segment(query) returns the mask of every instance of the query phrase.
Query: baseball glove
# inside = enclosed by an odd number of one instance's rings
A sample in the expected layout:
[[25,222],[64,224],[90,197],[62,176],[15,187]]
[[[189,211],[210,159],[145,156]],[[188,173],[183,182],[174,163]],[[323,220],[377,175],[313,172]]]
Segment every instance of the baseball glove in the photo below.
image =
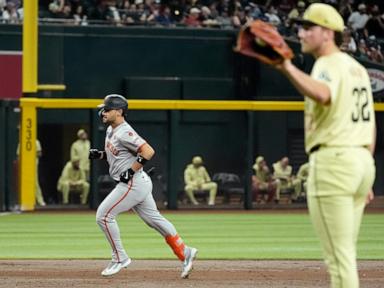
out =
[[234,50],[244,55],[255,58],[266,64],[275,65],[281,63],[285,59],[292,59],[294,55],[291,49],[287,44],[284,39],[273,25],[260,20],[256,20],[241,28],[237,38],[237,45]]

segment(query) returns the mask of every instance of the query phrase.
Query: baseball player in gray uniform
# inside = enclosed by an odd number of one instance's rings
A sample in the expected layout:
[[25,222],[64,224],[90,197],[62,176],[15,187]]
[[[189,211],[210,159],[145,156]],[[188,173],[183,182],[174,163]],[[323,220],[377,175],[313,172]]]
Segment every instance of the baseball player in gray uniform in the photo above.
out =
[[116,182],[116,186],[100,205],[97,210],[96,220],[109,242],[112,249],[112,260],[106,268],[100,274],[104,276],[116,275],[122,268],[126,268],[132,262],[122,244],[118,225],[115,218],[119,214],[131,209],[136,212],[145,223],[160,233],[176,255],[183,263],[181,277],[188,278],[198,251],[196,248],[186,246],[173,225],[161,215],[158,210],[152,195],[152,182],[149,176],[143,171],[143,167],[154,155],[154,149],[126,122],[124,117],[128,108],[127,100],[122,95],[112,94],[104,97],[104,104],[99,105],[99,114],[102,118],[103,123],[108,124],[105,142],[105,151],[90,148],[89,159],[106,159],[109,164],[109,173]]

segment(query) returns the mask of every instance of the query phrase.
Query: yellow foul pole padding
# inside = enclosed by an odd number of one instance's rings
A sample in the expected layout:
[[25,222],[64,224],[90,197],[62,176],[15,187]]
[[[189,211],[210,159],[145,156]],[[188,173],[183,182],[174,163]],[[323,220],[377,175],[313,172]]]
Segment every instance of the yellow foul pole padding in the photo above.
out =
[[20,127],[21,131],[20,146],[20,163],[19,167],[20,195],[20,207],[22,211],[34,210],[35,204],[36,175],[36,139],[37,135],[36,114],[36,108],[32,105],[25,105],[22,110],[21,117],[21,123]]
[[38,12],[38,0],[29,0],[23,2],[24,9],[23,32],[23,46],[22,69],[22,89],[23,93],[33,93],[37,92],[37,87],[38,55]]

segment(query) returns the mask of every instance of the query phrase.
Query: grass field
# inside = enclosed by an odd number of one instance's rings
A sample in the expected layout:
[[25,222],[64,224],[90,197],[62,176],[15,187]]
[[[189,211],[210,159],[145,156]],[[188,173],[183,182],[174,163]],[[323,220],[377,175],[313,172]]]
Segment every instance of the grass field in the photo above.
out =
[[[320,248],[311,226],[307,213],[300,214],[240,213],[223,213],[215,214],[198,212],[200,213],[165,213],[166,217],[176,226],[180,235],[185,239],[186,243],[199,248],[199,259],[321,259]],[[110,259],[110,250],[104,237],[95,222],[95,212],[87,213],[36,213],[12,214],[0,216],[0,259]],[[118,217],[121,232],[123,241],[129,255],[135,259],[171,259],[175,258],[167,245],[159,234],[145,225],[137,215],[129,213]],[[358,247],[358,259],[384,259],[384,252],[382,245],[384,238],[384,214],[369,214],[364,216]]]

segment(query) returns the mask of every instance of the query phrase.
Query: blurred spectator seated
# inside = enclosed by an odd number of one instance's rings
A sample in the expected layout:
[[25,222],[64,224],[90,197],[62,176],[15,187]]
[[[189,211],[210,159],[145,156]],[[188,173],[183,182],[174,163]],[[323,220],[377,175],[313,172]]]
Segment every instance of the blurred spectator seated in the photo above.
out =
[[17,24],[21,22],[22,18],[22,16],[18,10],[18,9],[17,5],[13,2],[12,1],[8,1],[5,6],[3,11],[1,15],[1,9],[0,12],[0,18],[2,23],[15,24]]
[[244,199],[244,187],[238,175],[231,173],[226,173],[220,172],[222,173],[215,173],[212,178],[213,182],[214,180],[218,185],[218,190],[224,197],[224,203],[231,203],[233,196],[237,196],[237,197],[241,203]]
[[368,50],[368,46],[367,48],[366,41],[364,39],[360,39],[358,43],[357,51],[356,52],[356,56],[359,60],[368,61],[369,61]]
[[155,15],[155,20],[156,24],[158,24],[162,26],[169,26],[173,25],[173,20],[171,16],[171,11],[169,7],[165,6],[163,7],[161,7],[158,15],[156,17]]
[[340,49],[344,52],[349,53],[351,54],[356,52],[357,50],[357,46],[355,41],[350,30],[346,29],[345,29],[342,35],[342,39],[343,41],[340,47]]
[[217,14],[217,10],[215,10],[215,5],[214,8],[214,13],[212,13],[210,9],[206,6],[203,6],[201,9],[201,16],[200,18],[204,27],[219,27],[219,24],[216,18]]
[[362,3],[358,5],[358,11],[353,12],[348,19],[348,21],[347,22],[349,27],[352,28],[353,31],[359,31],[364,28],[369,18],[368,14],[366,12],[366,5]]
[[84,171],[80,167],[80,158],[72,158],[72,160],[67,162],[62,172],[57,184],[57,190],[62,193],[62,204],[69,204],[69,197],[71,192],[80,194],[80,198],[81,204],[86,204],[88,199],[88,195],[90,186],[86,179],[86,175]]
[[282,22],[278,14],[278,12],[276,8],[272,6],[268,9],[268,12],[264,14],[267,18],[269,23],[275,26],[279,26]]
[[121,26],[122,25],[122,21],[120,15],[120,14],[116,6],[116,1],[108,1],[107,3],[107,7],[106,11],[105,18],[109,23],[117,26]]
[[280,200],[281,194],[288,194],[290,197],[290,201],[296,201],[301,192],[301,182],[298,178],[297,180],[292,173],[292,166],[289,165],[289,157],[284,157],[273,165],[274,175],[273,173],[274,178],[278,180],[277,184],[276,199],[277,204]]
[[183,22],[186,26],[191,27],[201,27],[202,25],[200,18],[200,13],[201,13],[200,9],[194,7],[190,9],[189,13],[190,14],[186,16]]
[[298,201],[300,201],[304,202],[306,198],[307,188],[307,182],[309,171],[309,163],[307,162],[300,166],[296,176],[297,179],[300,180],[300,185],[301,189],[300,193],[297,198]]
[[293,19],[299,18],[303,16],[305,9],[306,6],[304,1],[298,1],[296,7],[293,8],[289,13],[287,17],[287,23],[288,25],[291,24]]
[[384,40],[384,14],[381,14],[380,10],[378,5],[374,5],[371,10],[371,14],[372,14],[370,18],[367,22],[364,29],[364,33],[366,38],[373,35],[377,38],[382,39]]
[[260,204],[271,203],[275,197],[277,188],[277,181],[273,178],[271,173],[263,156],[258,156],[255,160],[253,167],[254,174],[252,177],[252,185],[253,201]]
[[203,191],[209,191],[209,196],[208,205],[212,206],[215,204],[215,200],[217,192],[217,184],[211,181],[211,179],[206,169],[203,165],[203,161],[200,156],[196,156],[192,158],[192,163],[187,165],[186,169],[184,171],[184,181],[185,185],[184,189],[186,194],[193,205],[197,205],[199,204],[195,197],[195,193],[200,193]]

